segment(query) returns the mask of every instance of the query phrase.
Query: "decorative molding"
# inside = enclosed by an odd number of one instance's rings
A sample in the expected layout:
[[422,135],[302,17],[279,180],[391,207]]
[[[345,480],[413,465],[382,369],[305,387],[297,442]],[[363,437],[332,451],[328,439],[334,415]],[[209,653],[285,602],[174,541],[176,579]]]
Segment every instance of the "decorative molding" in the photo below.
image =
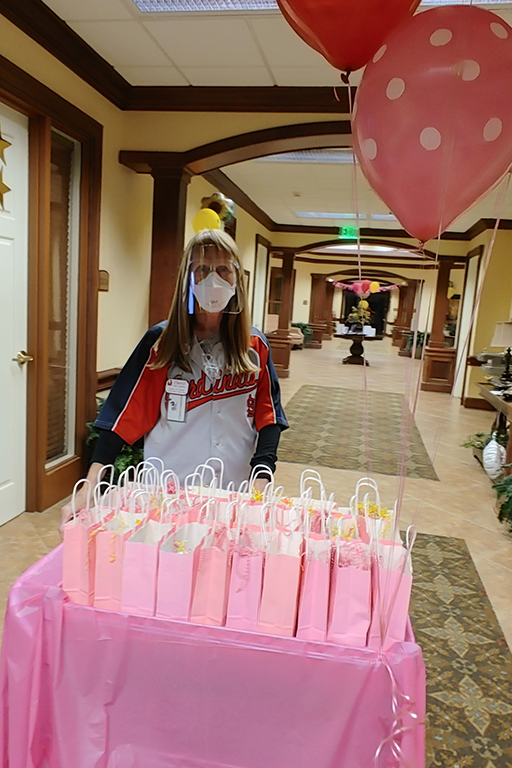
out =
[[[417,264],[410,264],[406,261],[401,262],[371,261],[366,261],[362,260],[361,265],[363,270],[375,268],[393,268],[406,269],[429,270],[438,270],[438,264],[429,263]],[[296,256],[295,261],[300,262],[318,264],[328,264],[333,266],[350,267],[358,267],[358,259],[337,260]],[[272,252],[272,256],[277,256],[278,251]],[[339,270],[329,274],[333,275],[338,274]]]
[[125,110],[131,86],[118,72],[62,20],[41,0],[0,0],[0,13],[25,33],[116,106]]
[[[333,87],[288,87],[280,86],[260,87],[256,86],[242,87],[162,86],[132,86],[126,83],[129,90],[124,109],[132,111],[174,111],[197,112],[227,112],[325,114],[349,114],[349,104],[347,87],[340,85],[337,89],[339,101],[335,98]],[[355,98],[356,88],[352,86],[353,98]]]

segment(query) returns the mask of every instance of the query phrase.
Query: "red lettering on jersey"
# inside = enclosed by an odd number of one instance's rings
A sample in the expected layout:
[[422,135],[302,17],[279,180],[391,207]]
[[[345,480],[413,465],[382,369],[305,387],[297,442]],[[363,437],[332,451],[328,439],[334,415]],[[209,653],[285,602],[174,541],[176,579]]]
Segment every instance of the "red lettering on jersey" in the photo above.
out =
[[256,400],[253,396],[249,395],[247,401],[247,417],[252,419],[255,415],[255,410]]

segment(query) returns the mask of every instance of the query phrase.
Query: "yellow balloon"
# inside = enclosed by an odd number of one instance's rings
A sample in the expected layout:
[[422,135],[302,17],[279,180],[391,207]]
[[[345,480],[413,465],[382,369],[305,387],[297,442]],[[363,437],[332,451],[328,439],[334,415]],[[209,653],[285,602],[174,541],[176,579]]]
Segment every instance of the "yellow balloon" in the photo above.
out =
[[369,307],[369,303],[365,300],[361,300],[358,305],[364,309],[366,309]]
[[371,293],[375,293],[379,291],[380,290],[380,286],[379,282],[375,281],[372,281],[370,284],[370,291]]
[[195,231],[196,232],[207,229],[221,229],[221,219],[217,213],[211,209],[206,208],[204,209],[200,209],[194,217],[192,224]]

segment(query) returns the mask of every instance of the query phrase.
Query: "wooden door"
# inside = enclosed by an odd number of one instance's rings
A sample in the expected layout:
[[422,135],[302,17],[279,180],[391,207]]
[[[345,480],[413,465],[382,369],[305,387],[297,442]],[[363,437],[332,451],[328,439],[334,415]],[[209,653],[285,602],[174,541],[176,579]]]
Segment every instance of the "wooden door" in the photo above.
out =
[[0,444],[0,526],[25,510],[27,383],[27,333],[27,272],[28,262],[27,241],[28,219],[28,121],[26,117],[0,104],[0,336],[0,422],[2,426]]

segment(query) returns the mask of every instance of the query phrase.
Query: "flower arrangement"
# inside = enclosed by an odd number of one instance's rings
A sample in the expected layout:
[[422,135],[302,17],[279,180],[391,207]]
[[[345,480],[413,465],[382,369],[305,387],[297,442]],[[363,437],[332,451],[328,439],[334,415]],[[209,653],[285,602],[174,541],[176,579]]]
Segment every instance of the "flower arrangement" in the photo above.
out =
[[356,308],[355,306],[347,317],[347,325],[351,326],[356,325],[364,326],[368,324],[370,320],[371,314],[367,300],[360,300]]

